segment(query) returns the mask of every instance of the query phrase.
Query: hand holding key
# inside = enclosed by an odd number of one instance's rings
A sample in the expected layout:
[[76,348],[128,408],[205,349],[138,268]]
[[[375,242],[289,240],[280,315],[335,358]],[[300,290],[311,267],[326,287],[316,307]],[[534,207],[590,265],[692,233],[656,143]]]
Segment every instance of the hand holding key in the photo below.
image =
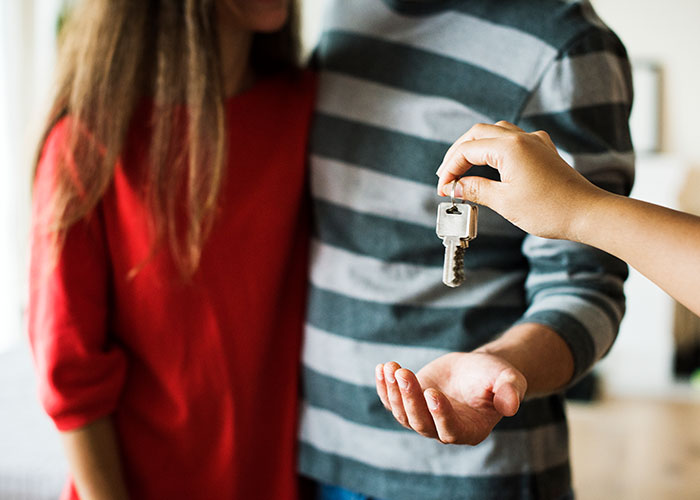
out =
[[[565,238],[577,240],[578,227],[586,216],[587,208],[606,193],[590,183],[559,156],[556,148],[547,134],[542,131],[527,133],[511,123],[501,121],[494,125],[478,124],[473,127],[449,148],[438,171],[438,194],[450,195],[452,182],[456,180],[455,196],[492,208],[515,225],[535,235],[552,238]],[[499,170],[501,182],[475,176],[461,177],[474,165],[489,165]]]
[[[515,125],[502,121],[494,125],[480,124],[474,126],[450,147],[438,171],[438,194],[450,195],[449,184],[458,179],[454,195],[489,207],[525,231],[541,237],[568,239],[596,247],[626,261],[695,313],[700,315],[700,297],[697,274],[690,271],[700,269],[700,218],[663,207],[609,193],[591,184],[559,156],[555,146],[545,132],[526,133]],[[486,164],[499,170],[501,182],[474,176],[459,178],[474,165]]]

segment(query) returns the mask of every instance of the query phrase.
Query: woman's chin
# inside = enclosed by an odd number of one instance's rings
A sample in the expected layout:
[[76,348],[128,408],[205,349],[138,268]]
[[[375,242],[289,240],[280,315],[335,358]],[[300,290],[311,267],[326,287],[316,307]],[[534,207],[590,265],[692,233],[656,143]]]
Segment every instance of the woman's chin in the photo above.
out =
[[273,16],[266,16],[255,21],[250,28],[252,32],[271,33],[279,30],[284,27],[288,19],[288,13],[285,11],[284,13]]
[[280,30],[286,24],[289,14],[289,0],[223,0],[223,5],[229,9],[235,23],[247,31],[268,33]]

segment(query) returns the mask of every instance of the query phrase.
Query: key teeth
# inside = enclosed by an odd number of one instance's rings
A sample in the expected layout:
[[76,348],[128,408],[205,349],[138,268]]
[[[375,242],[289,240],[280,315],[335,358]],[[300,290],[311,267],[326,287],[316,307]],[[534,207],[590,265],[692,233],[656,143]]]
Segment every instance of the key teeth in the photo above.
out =
[[[445,247],[445,266],[443,270],[443,283],[447,286],[454,288],[460,286],[465,280],[464,259],[468,245],[467,239],[446,238],[442,240]],[[451,264],[448,268],[448,262]]]
[[464,264],[464,258],[466,250],[466,247],[460,246],[456,248],[455,254],[453,270],[454,278],[453,280],[454,286],[458,286],[463,283],[465,279]]

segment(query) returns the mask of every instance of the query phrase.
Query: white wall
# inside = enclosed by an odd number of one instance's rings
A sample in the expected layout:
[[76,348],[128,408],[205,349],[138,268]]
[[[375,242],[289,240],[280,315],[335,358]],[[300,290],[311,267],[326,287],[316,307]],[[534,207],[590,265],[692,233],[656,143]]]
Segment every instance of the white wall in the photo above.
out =
[[[600,16],[620,37],[625,44],[632,60],[653,61],[661,67],[660,143],[662,155],[638,156],[638,176],[631,196],[672,207],[700,214],[700,75],[700,0],[591,0]],[[688,398],[694,393],[675,382],[672,372],[674,318],[677,314],[675,302],[651,282],[632,269],[625,287],[628,309],[617,340],[611,352],[599,367],[609,393]],[[634,103],[636,108],[644,105],[641,99]]]
[[632,59],[655,60],[662,66],[661,144],[662,151],[678,155],[700,167],[700,0],[591,0],[601,18],[622,38]]

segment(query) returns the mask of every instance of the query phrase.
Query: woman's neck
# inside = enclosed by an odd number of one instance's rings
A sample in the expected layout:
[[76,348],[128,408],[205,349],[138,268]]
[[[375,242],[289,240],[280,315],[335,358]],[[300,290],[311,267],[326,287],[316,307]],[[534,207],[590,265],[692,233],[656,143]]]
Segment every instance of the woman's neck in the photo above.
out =
[[218,10],[217,15],[219,26],[219,49],[225,97],[230,97],[240,93],[252,86],[254,80],[254,76],[249,63],[250,50],[252,43],[252,33],[241,29],[234,21],[226,8]]

